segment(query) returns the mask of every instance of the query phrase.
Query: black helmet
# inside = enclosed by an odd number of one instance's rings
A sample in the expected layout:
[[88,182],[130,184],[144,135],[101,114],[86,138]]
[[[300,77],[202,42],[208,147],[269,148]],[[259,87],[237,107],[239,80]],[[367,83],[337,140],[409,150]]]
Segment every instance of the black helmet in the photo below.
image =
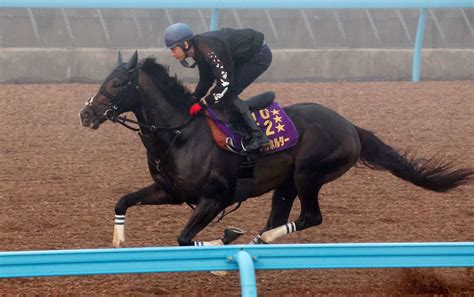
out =
[[165,30],[165,34],[164,38],[165,40],[165,44],[167,48],[172,48],[176,46],[182,46],[182,43],[192,38],[194,34],[189,26],[183,23],[176,23],[172,25],[171,25]]

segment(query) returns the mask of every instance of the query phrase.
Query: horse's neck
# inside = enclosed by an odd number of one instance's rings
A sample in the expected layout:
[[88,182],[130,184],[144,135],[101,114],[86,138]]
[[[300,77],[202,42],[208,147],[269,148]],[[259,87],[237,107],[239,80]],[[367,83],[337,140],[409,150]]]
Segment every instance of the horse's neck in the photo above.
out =
[[[176,127],[182,124],[187,120],[188,116],[185,111],[180,110],[175,106],[169,103],[169,102],[164,96],[162,92],[156,87],[153,92],[145,93],[142,97],[142,105],[144,110],[145,116],[150,123],[158,127]],[[175,100],[184,100],[184,98],[175,98]]]
[[[165,99],[161,92],[154,92],[151,94],[143,93],[140,99],[140,103],[134,111],[133,111],[138,122],[145,124],[141,126],[142,132],[152,132],[149,127],[153,126],[157,127],[157,130],[153,132],[156,144],[158,145],[160,153],[168,154],[167,150],[169,146],[174,144],[179,139],[179,143],[186,142],[189,138],[193,136],[198,120],[191,120],[187,114],[179,110]],[[177,100],[185,100],[185,98],[177,98]],[[178,133],[180,137],[176,137]]]
[[[176,152],[179,156],[180,148],[195,144],[195,140],[199,138],[199,143],[205,138],[206,130],[205,132],[206,119],[199,117],[192,120],[188,114],[188,109],[186,105],[174,104],[167,99],[159,87],[158,88],[148,75],[140,75],[140,84],[142,87],[140,94],[140,103],[138,108],[134,111],[138,122],[141,118],[143,122],[150,126],[153,125],[158,128],[154,133],[155,143],[159,148],[160,157],[173,158]],[[190,100],[189,94],[181,94],[171,100]],[[169,152],[171,146],[174,148]],[[176,134],[179,129],[179,136]]]

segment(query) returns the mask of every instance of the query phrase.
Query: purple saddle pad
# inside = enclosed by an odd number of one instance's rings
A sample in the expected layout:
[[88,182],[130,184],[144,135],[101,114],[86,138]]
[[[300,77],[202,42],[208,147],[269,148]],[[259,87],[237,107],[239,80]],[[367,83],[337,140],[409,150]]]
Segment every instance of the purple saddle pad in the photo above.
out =
[[[252,115],[256,122],[266,134],[270,141],[269,145],[265,146],[260,150],[261,154],[268,154],[281,151],[289,148],[295,145],[298,139],[299,135],[293,123],[281,106],[274,101],[271,105],[258,111],[252,112]],[[215,112],[212,108],[207,108],[210,117],[223,133],[226,137],[227,148],[232,151],[238,153],[245,149],[240,135],[236,133],[228,126],[226,124],[219,120]]]

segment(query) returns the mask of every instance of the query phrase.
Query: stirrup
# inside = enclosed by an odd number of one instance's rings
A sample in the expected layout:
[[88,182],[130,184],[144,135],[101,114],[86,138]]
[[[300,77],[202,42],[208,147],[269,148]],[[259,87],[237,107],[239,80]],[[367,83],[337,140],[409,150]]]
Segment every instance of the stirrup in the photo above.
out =
[[267,144],[269,143],[267,142],[262,143],[262,139],[260,137],[260,140],[256,138],[254,138],[250,143],[245,146],[246,151],[255,151],[259,149],[263,146]]

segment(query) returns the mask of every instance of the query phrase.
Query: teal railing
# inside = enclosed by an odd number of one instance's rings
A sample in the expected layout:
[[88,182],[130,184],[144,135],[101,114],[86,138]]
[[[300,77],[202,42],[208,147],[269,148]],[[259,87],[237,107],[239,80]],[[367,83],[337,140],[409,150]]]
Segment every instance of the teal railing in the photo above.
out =
[[474,242],[454,242],[450,243],[373,243],[311,244],[253,245],[236,245],[216,247],[174,247],[72,250],[0,252],[0,278],[102,274],[146,273],[169,272],[204,271],[239,270],[241,282],[242,296],[256,296],[257,292],[255,274],[255,270],[345,268],[390,268],[413,267],[474,267]]

